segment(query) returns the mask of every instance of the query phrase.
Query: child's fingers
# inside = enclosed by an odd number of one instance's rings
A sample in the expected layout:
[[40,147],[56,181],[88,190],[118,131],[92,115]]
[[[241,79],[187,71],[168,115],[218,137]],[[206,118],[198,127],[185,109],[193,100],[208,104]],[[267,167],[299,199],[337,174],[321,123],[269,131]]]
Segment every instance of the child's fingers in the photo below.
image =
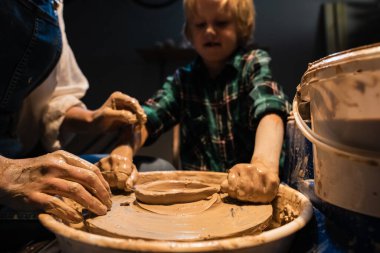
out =
[[221,187],[221,192],[224,193],[228,193],[229,191],[228,183],[228,179],[226,179],[222,182]]

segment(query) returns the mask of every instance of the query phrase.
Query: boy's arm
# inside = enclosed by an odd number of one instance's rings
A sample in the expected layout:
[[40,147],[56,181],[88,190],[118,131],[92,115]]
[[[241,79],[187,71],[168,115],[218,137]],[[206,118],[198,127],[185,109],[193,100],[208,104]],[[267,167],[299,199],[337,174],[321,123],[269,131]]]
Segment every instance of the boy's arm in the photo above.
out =
[[280,181],[279,178],[279,160],[283,141],[284,131],[284,124],[280,116],[276,114],[268,114],[260,120],[256,133],[256,138],[254,152],[250,163],[243,164],[238,164],[232,167],[228,175],[228,181],[223,182],[222,187],[231,197],[246,201],[265,203],[271,202],[275,197],[277,193]]
[[146,140],[148,137],[148,132],[144,124],[143,126],[138,126],[127,130],[122,138],[121,143],[120,145],[113,150],[112,150],[111,154],[123,156],[128,158],[132,160],[133,157],[137,152],[144,144]]
[[[179,96],[180,78],[168,77],[162,88],[153,95],[152,98],[146,101],[146,105],[142,110],[145,116],[144,121],[138,121],[139,125],[128,128],[122,133],[120,145],[114,149],[108,157],[102,159],[98,164],[105,171],[103,175],[107,173],[110,177],[105,176],[111,187],[126,190],[131,190],[137,179],[138,174],[136,168],[133,164],[132,158],[149,137],[151,141],[158,137],[161,133],[175,125],[179,120],[180,106],[178,102],[179,100]],[[149,121],[146,126],[147,118],[145,115],[150,115]]]
[[133,185],[136,183],[138,175],[137,169],[133,163],[133,157],[136,153],[143,145],[148,137],[148,132],[144,124],[143,126],[138,126],[125,128],[125,130],[121,137],[120,145],[115,148],[110,154],[110,155],[102,159],[96,164],[101,170],[103,175],[109,184],[111,188],[122,189],[120,190],[130,191],[133,189]]
[[279,174],[279,163],[282,146],[283,142],[284,132],[284,125],[283,121],[279,115],[275,114],[268,114],[261,119],[258,126],[256,133],[254,153],[251,160],[251,164],[259,164],[261,163],[267,168],[268,172]]

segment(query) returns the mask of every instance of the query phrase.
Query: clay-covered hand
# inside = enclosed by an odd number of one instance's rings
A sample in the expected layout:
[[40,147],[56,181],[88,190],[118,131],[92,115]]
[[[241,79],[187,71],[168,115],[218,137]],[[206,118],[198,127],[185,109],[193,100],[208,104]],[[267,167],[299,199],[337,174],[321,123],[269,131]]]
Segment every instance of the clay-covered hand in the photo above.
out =
[[132,191],[133,187],[137,180],[138,176],[138,172],[135,165],[133,164],[132,160],[124,156],[119,155],[115,154],[110,154],[110,156],[105,157],[100,160],[96,165],[100,168],[101,172],[111,187],[111,188],[116,189],[123,190],[127,192]]
[[24,159],[8,159],[0,156],[0,202],[17,210],[40,210],[54,215],[68,222],[76,223],[82,221],[82,215],[61,199],[65,197],[73,200],[92,212],[98,215],[105,215],[112,205],[111,198],[110,188],[97,167],[65,151],[57,151],[39,157]]
[[139,103],[136,99],[129,96],[120,92],[114,92],[99,109],[95,110],[93,114],[92,124],[91,126],[99,131],[105,131],[117,129],[119,127],[127,125],[135,125],[133,124],[142,125],[146,123],[147,117]]
[[230,197],[240,200],[258,203],[268,203],[272,201],[275,197],[278,191],[280,181],[277,173],[272,172],[273,170],[266,168],[264,164],[260,163],[253,164],[249,164],[241,163],[242,164],[237,164],[231,168],[229,172],[226,180],[221,184],[222,191],[228,193]]

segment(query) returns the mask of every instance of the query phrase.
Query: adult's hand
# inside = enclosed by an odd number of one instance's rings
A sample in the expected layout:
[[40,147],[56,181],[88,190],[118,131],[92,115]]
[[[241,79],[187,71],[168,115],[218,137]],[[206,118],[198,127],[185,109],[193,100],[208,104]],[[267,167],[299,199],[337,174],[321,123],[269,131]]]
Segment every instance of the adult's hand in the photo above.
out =
[[239,200],[252,202],[259,203],[268,203],[272,201],[275,197],[278,191],[279,184],[280,182],[278,174],[272,171],[277,171],[266,167],[263,163],[258,162],[251,164],[245,163],[237,164],[230,169],[227,179],[222,183],[222,191],[228,193],[231,197]]
[[120,92],[114,92],[99,109],[95,110],[93,114],[92,125],[90,126],[103,131],[111,130],[115,129],[121,126],[130,125],[135,125],[133,124],[141,125],[145,124],[147,118],[142,108],[139,103],[136,99],[129,96]]
[[107,183],[96,166],[69,153],[64,151],[58,151],[35,158],[21,159],[8,159],[0,156],[0,203],[11,207],[17,210],[43,210],[48,213],[55,215],[66,221],[76,223],[82,221],[82,215],[69,205],[63,201],[61,197],[65,197],[75,201],[90,211],[98,215],[106,215],[107,209],[111,209],[111,196],[110,189]]
[[109,184],[111,188],[116,189],[127,191],[127,192],[132,191],[133,187],[137,180],[138,176],[138,172],[135,165],[133,164],[132,160],[124,156],[116,154],[110,154],[110,156],[105,157],[100,160],[96,165],[101,169],[101,172]]

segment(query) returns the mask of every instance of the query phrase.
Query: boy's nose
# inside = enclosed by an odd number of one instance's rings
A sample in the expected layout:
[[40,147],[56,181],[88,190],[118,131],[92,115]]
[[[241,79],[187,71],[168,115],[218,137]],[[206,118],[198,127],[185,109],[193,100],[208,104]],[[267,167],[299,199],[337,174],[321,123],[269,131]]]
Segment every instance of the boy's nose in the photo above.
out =
[[213,26],[212,25],[208,25],[206,30],[206,34],[209,35],[215,35],[216,33],[216,32]]

